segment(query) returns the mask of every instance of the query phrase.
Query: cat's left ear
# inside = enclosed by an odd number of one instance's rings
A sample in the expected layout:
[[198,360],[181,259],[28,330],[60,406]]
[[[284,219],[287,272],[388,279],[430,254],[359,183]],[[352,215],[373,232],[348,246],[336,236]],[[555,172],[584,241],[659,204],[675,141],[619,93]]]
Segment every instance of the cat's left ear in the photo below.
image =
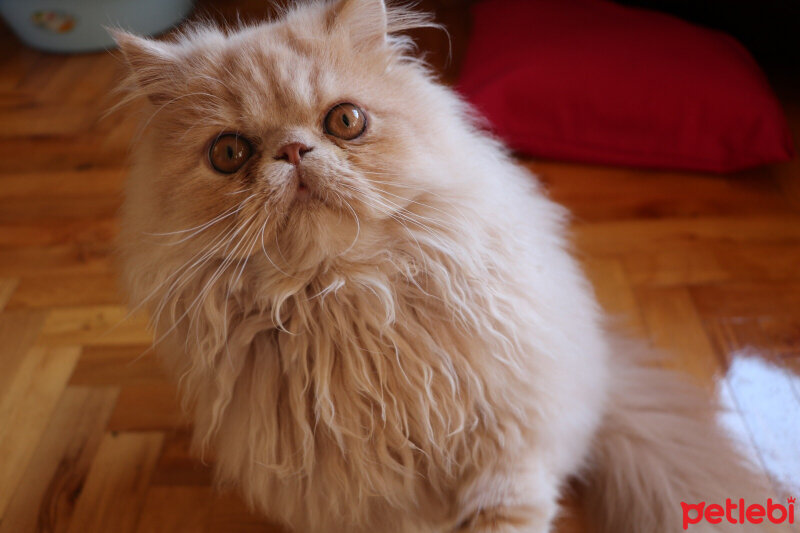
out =
[[153,103],[159,105],[169,101],[173,96],[175,81],[177,77],[180,58],[176,45],[137,36],[122,30],[112,29],[108,30],[117,43],[130,70],[132,79],[136,82],[136,90],[144,94]]
[[333,7],[332,16],[334,25],[343,28],[349,33],[352,44],[357,48],[370,48],[382,45],[386,42],[387,34],[387,12],[384,0],[340,0]]

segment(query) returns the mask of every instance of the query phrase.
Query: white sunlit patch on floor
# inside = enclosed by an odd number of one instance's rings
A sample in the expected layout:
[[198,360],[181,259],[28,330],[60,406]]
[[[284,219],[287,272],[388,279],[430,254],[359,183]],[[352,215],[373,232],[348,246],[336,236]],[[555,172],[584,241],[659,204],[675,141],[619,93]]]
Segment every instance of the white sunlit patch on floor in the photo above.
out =
[[782,486],[796,494],[800,489],[800,377],[789,370],[776,365],[750,352],[744,351],[731,354],[732,361],[725,377],[719,388],[720,398],[726,411],[721,417],[723,424],[736,435],[751,457],[755,455],[769,475],[775,487]]

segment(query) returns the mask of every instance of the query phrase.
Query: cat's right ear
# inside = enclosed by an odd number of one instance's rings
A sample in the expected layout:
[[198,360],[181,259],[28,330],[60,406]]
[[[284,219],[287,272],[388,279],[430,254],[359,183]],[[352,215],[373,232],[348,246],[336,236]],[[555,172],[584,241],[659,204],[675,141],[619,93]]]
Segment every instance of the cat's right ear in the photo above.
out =
[[340,0],[333,5],[332,16],[334,25],[345,28],[353,45],[357,48],[370,49],[374,47],[383,45],[386,41],[387,33],[387,12],[384,0]]
[[162,105],[173,99],[174,85],[178,73],[179,56],[175,45],[141,37],[122,30],[110,29],[110,33],[116,42],[129,68],[132,85],[131,90],[138,95],[145,95],[153,104]]

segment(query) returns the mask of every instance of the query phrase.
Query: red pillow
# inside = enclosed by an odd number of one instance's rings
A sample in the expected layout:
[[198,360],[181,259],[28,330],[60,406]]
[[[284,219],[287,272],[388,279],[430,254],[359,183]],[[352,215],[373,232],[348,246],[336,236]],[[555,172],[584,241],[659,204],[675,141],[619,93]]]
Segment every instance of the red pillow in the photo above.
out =
[[514,149],[531,155],[601,163],[723,172],[789,159],[793,156],[792,140],[779,104],[754,60],[733,38],[660,13],[626,7],[600,0],[487,0],[474,6],[474,27],[458,88],[489,121],[498,135]]

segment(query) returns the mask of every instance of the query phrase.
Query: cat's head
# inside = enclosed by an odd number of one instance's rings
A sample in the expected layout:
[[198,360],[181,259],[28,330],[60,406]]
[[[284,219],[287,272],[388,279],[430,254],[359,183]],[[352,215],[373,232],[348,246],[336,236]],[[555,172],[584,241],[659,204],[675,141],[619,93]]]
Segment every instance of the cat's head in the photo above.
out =
[[456,98],[432,81],[426,69],[410,55],[410,41],[395,32],[432,23],[426,17],[406,11],[387,10],[382,0],[342,0],[296,7],[276,21],[232,30],[200,25],[170,41],[152,41],[121,32],[114,34],[130,67],[129,98],[147,101],[140,140],[135,143],[133,171],[128,188],[124,223],[129,236],[150,235],[215,255],[239,257],[261,255],[274,265],[298,271],[345,253],[378,254],[388,241],[434,224],[444,206],[438,204],[443,193],[455,190],[459,172],[449,168],[464,150],[460,138],[468,127]]

